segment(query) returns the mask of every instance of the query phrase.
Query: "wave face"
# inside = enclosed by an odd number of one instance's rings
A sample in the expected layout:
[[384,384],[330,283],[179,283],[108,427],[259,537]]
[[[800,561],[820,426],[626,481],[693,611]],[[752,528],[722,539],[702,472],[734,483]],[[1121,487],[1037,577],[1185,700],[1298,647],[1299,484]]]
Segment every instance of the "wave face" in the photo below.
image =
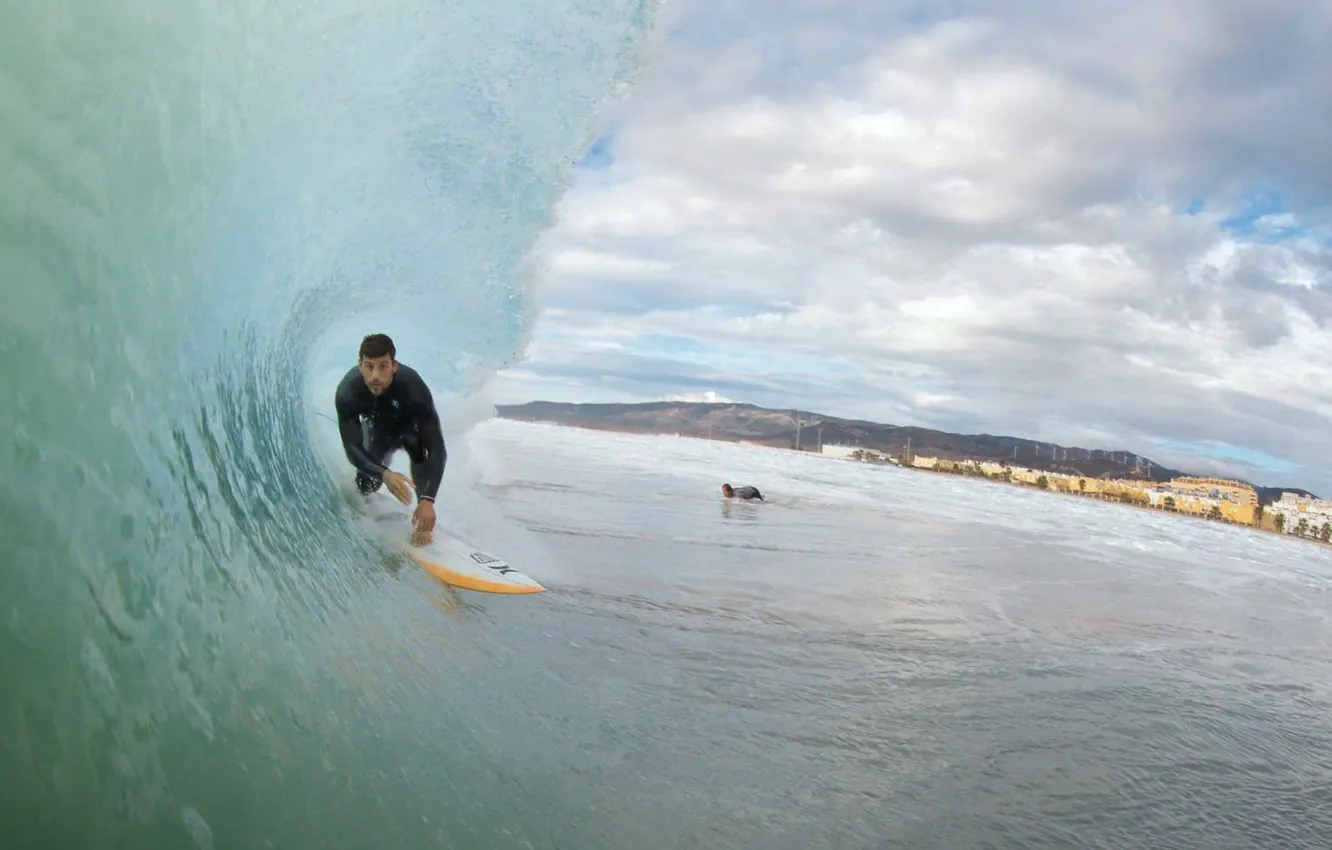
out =
[[329,408],[333,382],[353,362],[356,342],[366,331],[391,329],[403,360],[422,370],[440,398],[464,400],[523,348],[528,320],[526,260],[604,106],[629,79],[656,10],[652,3],[608,0],[488,0],[484,3],[221,0],[50,0],[7,4],[0,36],[0,380],[0,535],[5,551],[0,583],[0,818],[7,847],[420,847],[441,840],[425,780],[448,767],[412,756],[418,737],[447,718],[402,722],[417,695],[399,685],[429,655],[395,618],[382,556],[358,529],[310,438],[310,399]]

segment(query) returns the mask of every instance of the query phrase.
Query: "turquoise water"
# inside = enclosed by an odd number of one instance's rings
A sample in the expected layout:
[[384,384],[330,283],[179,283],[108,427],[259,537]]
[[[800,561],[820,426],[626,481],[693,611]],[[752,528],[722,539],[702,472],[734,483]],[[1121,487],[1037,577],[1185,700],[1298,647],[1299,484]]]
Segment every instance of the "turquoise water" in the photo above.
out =
[[[437,698],[462,675],[445,642],[420,636],[394,593],[392,564],[357,531],[311,440],[311,401],[325,400],[366,329],[390,330],[448,407],[450,434],[466,429],[478,385],[521,352],[530,317],[527,253],[546,225],[575,160],[596,135],[600,110],[632,74],[654,3],[575,0],[482,3],[57,0],[6,6],[0,36],[0,383],[0,537],[4,544],[0,591],[0,823],[7,847],[363,847],[486,846],[510,820],[505,780],[468,742],[471,723]],[[450,781],[469,789],[465,813],[446,796]]]

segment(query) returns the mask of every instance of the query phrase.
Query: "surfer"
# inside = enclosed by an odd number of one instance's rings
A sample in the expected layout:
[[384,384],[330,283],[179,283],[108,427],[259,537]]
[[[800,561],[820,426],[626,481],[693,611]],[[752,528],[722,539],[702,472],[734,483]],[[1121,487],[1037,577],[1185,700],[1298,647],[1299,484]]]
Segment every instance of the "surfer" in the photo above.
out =
[[723,495],[727,498],[737,497],[743,500],[755,500],[764,501],[764,498],[758,489],[752,486],[743,486],[738,488],[734,488],[728,483],[723,483],[722,488]]
[[[447,459],[440,423],[430,390],[416,370],[396,361],[396,349],[390,337],[384,334],[370,334],[361,341],[357,365],[349,370],[335,392],[335,408],[345,455],[357,470],[356,483],[360,492],[369,496],[385,484],[394,497],[405,505],[410,504],[412,485],[416,489],[417,505],[412,515],[414,546],[430,544],[436,520],[434,502]],[[411,461],[411,480],[388,467],[386,462],[398,448],[405,450]]]

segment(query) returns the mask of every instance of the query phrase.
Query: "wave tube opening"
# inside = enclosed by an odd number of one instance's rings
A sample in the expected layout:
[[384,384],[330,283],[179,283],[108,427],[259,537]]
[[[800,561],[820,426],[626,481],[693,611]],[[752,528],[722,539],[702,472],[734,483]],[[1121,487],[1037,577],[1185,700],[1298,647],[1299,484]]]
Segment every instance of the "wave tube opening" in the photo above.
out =
[[[485,837],[432,809],[438,778],[465,769],[466,754],[449,750],[448,713],[427,713],[415,677],[463,675],[432,660],[448,647],[421,647],[376,549],[354,524],[320,453],[316,407],[331,414],[331,394],[364,332],[386,330],[430,383],[442,412],[465,411],[478,386],[522,351],[529,318],[525,263],[603,109],[631,77],[657,4],[608,0],[497,0],[483,4],[330,2],[59,0],[9,6],[0,40],[0,277],[5,439],[0,454],[4,568],[0,576],[0,822],[8,847],[461,847]],[[476,818],[513,821],[500,805]],[[498,778],[473,774],[480,793]]]

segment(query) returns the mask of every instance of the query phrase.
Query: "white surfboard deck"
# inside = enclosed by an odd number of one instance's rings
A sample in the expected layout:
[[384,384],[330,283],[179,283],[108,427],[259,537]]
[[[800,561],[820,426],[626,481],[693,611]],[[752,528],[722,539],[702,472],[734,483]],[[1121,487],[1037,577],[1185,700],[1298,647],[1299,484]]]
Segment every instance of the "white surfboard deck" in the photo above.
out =
[[443,531],[437,520],[432,542],[424,547],[410,543],[412,530],[411,516],[413,508],[401,503],[382,489],[365,499],[367,514],[389,542],[437,578],[449,585],[475,591],[503,594],[527,594],[543,592],[545,588],[541,584],[497,557],[481,550]]

